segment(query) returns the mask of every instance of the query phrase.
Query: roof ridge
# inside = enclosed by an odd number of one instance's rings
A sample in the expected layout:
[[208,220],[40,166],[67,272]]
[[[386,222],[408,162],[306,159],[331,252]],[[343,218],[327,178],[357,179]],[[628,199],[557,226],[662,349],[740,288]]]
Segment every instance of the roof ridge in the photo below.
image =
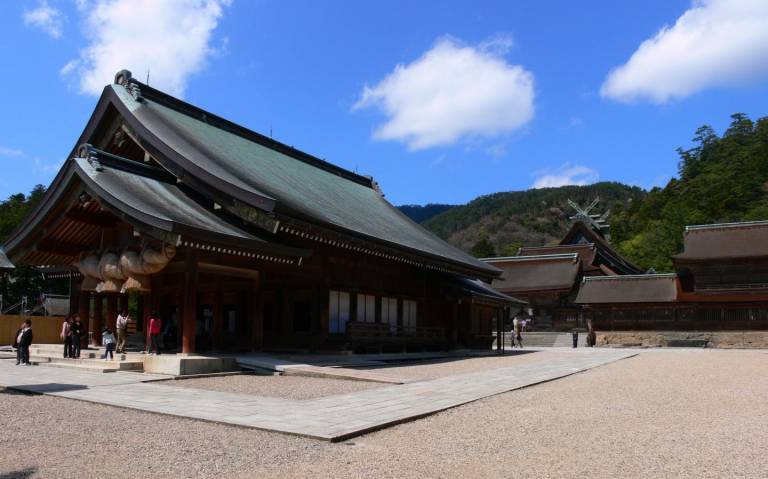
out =
[[652,279],[673,278],[677,277],[677,273],[656,273],[654,274],[624,275],[604,276],[584,276],[582,282],[592,281],[622,280],[641,279]]
[[142,98],[154,101],[174,110],[220,129],[284,154],[294,159],[338,175],[346,179],[370,188],[375,189],[374,181],[372,177],[358,174],[286,144],[278,141],[191,104],[141,82],[130,76],[130,72],[124,71],[118,74],[124,75],[122,86],[130,85],[139,86]]
[[542,255],[518,256],[499,257],[481,258],[478,260],[490,263],[504,261],[529,261],[545,259],[545,260],[552,259],[552,260],[559,259],[569,259],[576,260],[580,257],[578,253],[556,253],[558,254]]
[[698,225],[687,225],[685,228],[685,232],[712,229],[746,228],[762,226],[768,226],[768,220],[759,220],[755,221],[737,222],[708,224]]

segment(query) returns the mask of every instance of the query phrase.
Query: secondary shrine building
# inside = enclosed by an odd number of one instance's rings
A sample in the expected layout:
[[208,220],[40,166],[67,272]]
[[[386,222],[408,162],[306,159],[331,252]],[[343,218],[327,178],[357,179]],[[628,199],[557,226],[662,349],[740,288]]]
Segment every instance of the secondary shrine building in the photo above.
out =
[[138,294],[138,330],[143,332],[153,310],[165,321],[165,342],[185,353],[208,350],[299,349],[353,349],[489,347],[497,322],[523,303],[486,287],[501,271],[475,259],[423,229],[387,202],[376,182],[261,135],[138,82],[123,70],[105,89],[79,140],[42,200],[4,244],[5,253],[16,264],[72,270],[81,278],[70,309],[93,321],[88,326],[98,342],[102,325],[113,325],[129,294]]
[[672,257],[676,273],[583,279],[576,301],[584,307],[585,313],[596,329],[604,331],[639,330],[717,331],[724,330],[768,330],[768,221],[688,226],[683,237],[684,251]]

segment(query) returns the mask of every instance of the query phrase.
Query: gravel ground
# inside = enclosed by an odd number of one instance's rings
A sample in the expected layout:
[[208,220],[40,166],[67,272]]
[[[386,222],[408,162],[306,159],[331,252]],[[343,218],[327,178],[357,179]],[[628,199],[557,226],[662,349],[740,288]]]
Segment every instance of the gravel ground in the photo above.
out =
[[466,358],[432,360],[389,365],[381,367],[359,367],[354,369],[376,371],[391,376],[406,379],[433,379],[446,376],[483,371],[488,369],[503,368],[531,362],[544,361],[548,359],[570,354],[569,352],[549,351],[516,350],[513,354],[499,357],[497,356]]
[[765,477],[768,470],[768,354],[764,351],[655,351],[555,381],[488,398],[429,417],[357,438],[346,444],[330,444],[314,440],[121,409],[50,397],[0,393],[0,477],[13,477],[15,470],[36,477],[238,477],[514,477],[680,478]]
[[225,392],[238,393],[298,400],[310,399],[367,390],[387,386],[388,384],[348,380],[293,376],[234,375],[203,378],[196,378],[158,382],[157,384],[179,387],[185,387]]

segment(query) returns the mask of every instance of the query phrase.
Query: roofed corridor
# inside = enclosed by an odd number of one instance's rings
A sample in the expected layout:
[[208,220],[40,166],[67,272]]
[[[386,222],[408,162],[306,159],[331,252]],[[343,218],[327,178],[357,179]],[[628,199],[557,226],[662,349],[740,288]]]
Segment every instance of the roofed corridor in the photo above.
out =
[[0,361],[0,387],[158,413],[217,422],[335,441],[342,440],[368,432],[429,415],[489,396],[553,380],[633,356],[636,352],[608,350],[581,350],[551,357],[543,352],[540,360],[507,367],[441,377],[433,379],[308,400],[294,400],[169,386],[150,382],[161,378],[157,376],[121,372],[105,375],[41,367],[17,367],[9,360]]

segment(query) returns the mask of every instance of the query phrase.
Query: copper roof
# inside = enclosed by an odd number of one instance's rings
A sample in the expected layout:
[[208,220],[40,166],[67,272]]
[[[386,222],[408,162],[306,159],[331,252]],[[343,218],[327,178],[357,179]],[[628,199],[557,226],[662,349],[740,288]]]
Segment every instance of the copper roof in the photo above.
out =
[[631,303],[662,303],[675,302],[677,298],[677,278],[675,274],[650,274],[648,275],[636,275],[587,277],[583,278],[578,295],[575,302],[580,304]]
[[490,258],[483,260],[503,270],[501,278],[493,281],[492,287],[502,292],[512,294],[535,291],[570,291],[574,286],[581,268],[581,264],[578,253],[559,254],[530,256],[520,256],[496,258]]
[[768,221],[749,222],[687,226],[684,235],[684,252],[673,257],[674,260],[687,261],[768,257]]

